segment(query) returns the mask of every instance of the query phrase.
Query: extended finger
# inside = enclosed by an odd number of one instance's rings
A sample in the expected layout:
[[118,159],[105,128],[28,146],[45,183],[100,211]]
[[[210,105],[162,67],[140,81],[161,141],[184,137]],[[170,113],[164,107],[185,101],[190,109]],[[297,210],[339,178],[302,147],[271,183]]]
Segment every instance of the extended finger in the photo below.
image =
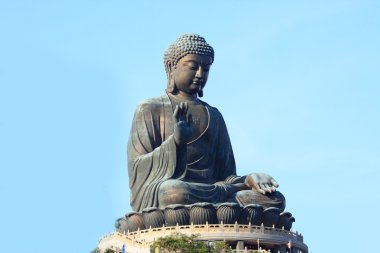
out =
[[265,186],[265,191],[270,192],[268,193],[272,193],[272,188],[270,184],[264,184]]
[[255,190],[264,195],[265,195],[265,191],[261,189],[258,189],[252,188],[252,190]]
[[180,106],[176,105],[173,115],[173,116],[176,121],[177,123],[178,121],[178,115],[179,107]]
[[186,122],[188,119],[187,110],[188,112],[188,103],[186,102],[184,102],[183,111],[183,117]]
[[266,187],[264,183],[260,183],[259,185],[260,189],[264,190],[265,192]]
[[183,121],[184,120],[183,115],[183,106],[184,108],[183,102],[179,102],[181,103],[177,106],[179,107],[178,114],[178,119],[179,121]]
[[184,102],[184,114],[186,115],[188,111],[188,107],[189,107],[187,102]]
[[279,185],[276,181],[277,180],[271,179],[271,181],[272,185],[276,188],[280,186]]
[[186,112],[187,111],[186,108],[186,102],[181,102],[182,106],[182,110],[181,115],[183,121],[186,121],[187,117]]

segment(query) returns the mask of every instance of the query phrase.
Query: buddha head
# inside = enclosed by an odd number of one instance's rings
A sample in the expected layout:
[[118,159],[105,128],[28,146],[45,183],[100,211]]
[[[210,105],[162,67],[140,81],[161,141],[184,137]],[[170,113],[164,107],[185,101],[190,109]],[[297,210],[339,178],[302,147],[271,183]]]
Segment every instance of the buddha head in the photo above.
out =
[[209,69],[214,60],[214,49],[208,44],[204,38],[196,34],[184,34],[178,38],[174,43],[169,46],[164,55],[164,63],[168,81],[167,88],[167,92],[174,94],[176,94],[181,91],[190,95],[197,95],[202,98],[203,94],[203,89],[207,81]]

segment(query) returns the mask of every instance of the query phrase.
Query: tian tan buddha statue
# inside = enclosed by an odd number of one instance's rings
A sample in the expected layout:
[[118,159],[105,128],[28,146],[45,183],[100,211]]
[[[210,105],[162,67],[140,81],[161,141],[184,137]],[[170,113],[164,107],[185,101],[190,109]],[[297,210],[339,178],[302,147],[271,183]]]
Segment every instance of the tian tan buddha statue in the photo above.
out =
[[131,191],[131,205],[134,211],[139,212],[146,208],[155,207],[162,209],[169,205],[178,204],[188,205],[200,202],[206,202],[214,204],[229,202],[237,203],[241,206],[252,204],[259,204],[265,208],[274,207],[284,210],[285,206],[285,197],[275,189],[280,185],[268,174],[254,172],[245,176],[237,176],[235,161],[227,128],[221,113],[214,107],[201,100],[211,67],[214,60],[214,50],[203,37],[195,34],[184,34],[168,47],[164,55],[164,63],[168,81],[166,90],[163,95],[143,101],[138,105],[134,117],[128,145],[128,161],[129,183]]

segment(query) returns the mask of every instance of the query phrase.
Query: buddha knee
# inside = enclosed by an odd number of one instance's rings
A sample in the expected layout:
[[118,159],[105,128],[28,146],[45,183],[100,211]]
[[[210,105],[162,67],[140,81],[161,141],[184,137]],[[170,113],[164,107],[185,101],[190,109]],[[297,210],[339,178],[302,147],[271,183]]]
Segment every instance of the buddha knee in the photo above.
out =
[[158,197],[159,207],[161,208],[171,204],[190,204],[188,203],[189,197],[189,193],[187,184],[179,180],[167,180],[160,185],[158,192]]

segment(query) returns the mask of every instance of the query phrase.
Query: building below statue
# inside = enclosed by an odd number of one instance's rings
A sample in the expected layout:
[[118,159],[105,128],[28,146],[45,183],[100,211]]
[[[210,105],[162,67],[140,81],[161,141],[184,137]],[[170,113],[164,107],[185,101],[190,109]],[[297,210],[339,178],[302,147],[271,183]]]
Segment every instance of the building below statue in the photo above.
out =
[[255,204],[248,205],[243,207],[235,203],[228,202],[215,205],[208,203],[196,203],[192,205],[169,205],[165,209],[153,208],[146,208],[141,213],[137,212],[133,212],[126,214],[124,218],[118,219],[116,223],[116,227],[117,231],[104,237],[99,241],[98,248],[98,253],[104,253],[108,248],[119,253],[124,246],[124,252],[134,253],[150,252],[151,247],[155,240],[161,237],[178,233],[189,235],[199,235],[198,240],[207,241],[209,245],[216,241],[225,241],[237,252],[249,252],[249,250],[256,250],[260,248],[269,252],[284,253],[289,246],[296,250],[291,252],[304,253],[308,253],[308,248],[303,242],[303,235],[291,231],[292,225],[295,219],[290,212],[281,212],[281,209],[273,207],[263,209],[262,206]]
[[199,240],[206,241],[210,244],[216,241],[226,241],[231,247],[233,252],[249,253],[259,249],[266,250],[267,252],[280,253],[292,252],[293,253],[308,253],[308,247],[303,241],[303,236],[297,232],[288,231],[284,229],[280,229],[273,227],[268,227],[251,225],[233,224],[206,224],[201,225],[171,226],[165,226],[157,228],[152,228],[144,230],[138,230],[134,232],[129,232],[125,233],[115,232],[105,236],[99,241],[97,252],[104,253],[109,249],[117,253],[122,252],[123,247],[125,253],[147,253],[151,252],[151,246],[157,238],[177,233],[189,235],[195,234],[199,236]]

